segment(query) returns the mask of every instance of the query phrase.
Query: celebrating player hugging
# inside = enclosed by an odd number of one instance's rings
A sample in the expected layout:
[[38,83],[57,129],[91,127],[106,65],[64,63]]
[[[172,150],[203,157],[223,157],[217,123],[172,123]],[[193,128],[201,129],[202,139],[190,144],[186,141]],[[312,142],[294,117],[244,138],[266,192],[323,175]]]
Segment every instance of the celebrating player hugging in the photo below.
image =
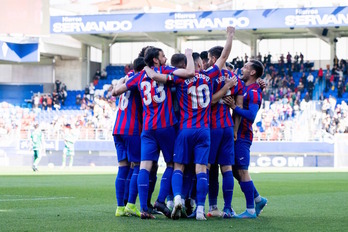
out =
[[[250,161],[250,148],[252,141],[252,125],[261,103],[261,88],[256,81],[263,73],[263,67],[260,62],[253,60],[245,64],[242,70],[243,75],[240,79],[226,68],[225,64],[231,50],[235,29],[228,26],[226,43],[224,47],[217,46],[209,49],[203,63],[201,55],[187,48],[184,54],[174,54],[171,60],[171,66],[165,66],[167,59],[161,49],[154,47],[143,48],[138,58],[134,60],[134,70],[114,86],[113,94],[120,97],[118,112],[113,133],[119,164],[119,170],[115,182],[117,205],[115,216],[136,216],[142,219],[155,219],[154,214],[162,214],[175,220],[184,217],[206,220],[206,217],[241,218],[256,218],[267,203],[267,198],[260,197],[247,171]],[[232,208],[232,200],[234,185],[234,176],[238,181],[246,198],[247,210],[238,216]],[[157,163],[161,150],[167,166],[162,177],[158,196],[153,206],[150,201],[156,182]],[[219,164],[223,178],[222,189],[223,191],[224,207],[221,213],[217,206]],[[209,212],[205,214],[205,199],[209,192]],[[135,204],[139,193],[140,211]],[[234,109],[233,122],[230,108]],[[191,209],[196,204],[195,211]]]

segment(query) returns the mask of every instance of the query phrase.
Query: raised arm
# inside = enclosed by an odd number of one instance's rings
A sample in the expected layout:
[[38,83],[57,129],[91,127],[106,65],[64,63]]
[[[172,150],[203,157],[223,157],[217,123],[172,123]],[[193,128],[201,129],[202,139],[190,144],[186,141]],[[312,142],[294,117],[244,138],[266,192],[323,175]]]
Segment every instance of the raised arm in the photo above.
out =
[[194,62],[193,60],[192,53],[192,49],[187,49],[186,48],[185,53],[187,60],[187,64],[186,69],[176,69],[173,73],[174,75],[179,76],[185,78],[190,78],[194,76],[195,74]]
[[235,28],[230,26],[228,27],[227,28],[227,37],[225,45],[220,57],[219,58],[215,64],[219,67],[220,71],[225,64],[225,63],[228,58],[231,51],[233,38],[235,33]]
[[127,86],[126,85],[126,81],[128,80],[128,76],[126,76],[122,78],[118,81],[116,86],[114,88],[113,86],[112,95],[114,96],[118,96],[122,94],[128,90]]

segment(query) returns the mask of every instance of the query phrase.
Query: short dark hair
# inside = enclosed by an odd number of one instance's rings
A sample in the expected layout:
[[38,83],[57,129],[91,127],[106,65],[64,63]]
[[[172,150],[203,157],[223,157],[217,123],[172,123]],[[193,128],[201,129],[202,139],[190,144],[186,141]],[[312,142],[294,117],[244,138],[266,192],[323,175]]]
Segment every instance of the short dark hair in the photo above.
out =
[[208,52],[206,51],[202,51],[200,54],[201,59],[204,60],[208,60]]
[[159,56],[159,52],[163,50],[162,49],[154,47],[150,47],[145,50],[145,63],[150,67],[154,66],[153,58],[157,58],[157,60]]
[[264,71],[264,67],[262,63],[260,61],[253,59],[250,60],[250,61],[252,69],[256,71],[256,78],[258,78],[262,76]]
[[192,55],[194,62],[198,59],[200,58],[200,54],[196,52],[193,52]]
[[215,46],[208,50],[208,53],[211,53],[209,54],[217,59],[220,57],[223,50],[223,47],[221,46]]
[[149,48],[154,46],[145,46],[147,47],[143,47],[141,51],[139,52],[138,57],[145,57],[145,51]]
[[171,65],[178,68],[185,68],[187,64],[187,59],[185,55],[183,54],[174,54],[171,58]]
[[134,69],[135,72],[140,72],[146,65],[144,59],[144,57],[139,57],[137,58],[133,61]]

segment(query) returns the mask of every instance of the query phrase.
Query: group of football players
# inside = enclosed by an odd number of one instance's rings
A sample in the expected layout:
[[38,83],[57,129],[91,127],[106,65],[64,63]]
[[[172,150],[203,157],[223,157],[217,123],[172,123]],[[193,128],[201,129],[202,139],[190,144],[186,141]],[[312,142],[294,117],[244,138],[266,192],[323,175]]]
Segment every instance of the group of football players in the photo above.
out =
[[[256,60],[251,60],[244,65],[240,79],[225,65],[231,51],[235,28],[227,27],[227,37],[225,47],[215,46],[206,52],[198,53],[186,48],[185,54],[174,54],[171,58],[171,66],[166,66],[167,59],[161,49],[151,46],[143,48],[138,57],[133,63],[134,69],[118,82],[113,91],[114,96],[120,96],[116,121],[113,131],[118,160],[119,168],[115,183],[117,206],[115,216],[137,216],[143,219],[154,219],[153,214],[159,212],[169,218],[176,219],[187,217],[203,220],[207,217],[240,218],[256,218],[267,203],[267,199],[259,195],[248,172],[250,161],[250,148],[253,137],[252,126],[261,103],[263,82],[258,81],[263,74],[263,64]],[[232,201],[235,178],[238,182],[246,200],[246,211],[237,215],[232,208]],[[161,152],[166,163],[166,168],[163,174],[157,199],[152,206],[151,199],[156,184],[158,161]],[[219,187],[219,166],[222,174],[222,187],[224,206],[222,213],[217,206]],[[205,214],[205,204],[207,193],[209,200],[209,210]],[[140,210],[135,205],[137,196],[139,196]]]

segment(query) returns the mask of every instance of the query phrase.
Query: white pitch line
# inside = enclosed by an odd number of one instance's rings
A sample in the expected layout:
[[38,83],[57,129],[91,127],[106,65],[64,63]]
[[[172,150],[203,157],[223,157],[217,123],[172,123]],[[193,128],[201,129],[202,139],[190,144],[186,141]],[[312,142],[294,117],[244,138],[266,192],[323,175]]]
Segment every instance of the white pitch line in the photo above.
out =
[[25,198],[9,199],[0,199],[1,202],[12,201],[35,201],[50,200],[54,200],[67,199],[71,199],[75,197],[48,197],[46,198]]

